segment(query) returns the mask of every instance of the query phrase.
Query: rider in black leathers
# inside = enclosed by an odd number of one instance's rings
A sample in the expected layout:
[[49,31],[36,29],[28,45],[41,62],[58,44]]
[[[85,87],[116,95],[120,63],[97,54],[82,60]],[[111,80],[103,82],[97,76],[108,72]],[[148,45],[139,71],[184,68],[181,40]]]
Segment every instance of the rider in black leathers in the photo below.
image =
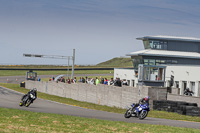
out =
[[32,100],[32,104],[33,102],[37,97],[37,90],[38,89],[34,88],[31,90],[20,99],[23,100],[28,94],[30,97],[30,94],[34,95],[35,97],[36,98]]

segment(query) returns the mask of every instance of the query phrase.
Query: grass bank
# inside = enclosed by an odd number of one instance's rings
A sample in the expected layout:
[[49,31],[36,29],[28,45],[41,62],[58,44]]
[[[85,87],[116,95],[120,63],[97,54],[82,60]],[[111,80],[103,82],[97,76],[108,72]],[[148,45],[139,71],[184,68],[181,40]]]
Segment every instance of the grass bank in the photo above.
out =
[[[28,70],[0,70],[0,76],[25,76],[27,71]],[[78,70],[74,71],[74,74],[108,74],[112,73],[113,75],[114,71],[115,70]],[[67,71],[33,71],[38,73],[36,74],[38,75],[56,75],[67,74]],[[69,71],[69,74],[71,74],[71,71]]]
[[199,133],[200,131],[200,130],[196,129],[184,128],[173,127],[158,125],[141,124],[135,123],[130,123],[111,121],[95,119],[78,117],[63,115],[56,114],[40,113],[25,111],[21,110],[13,109],[0,108],[0,132],[13,132],[17,133],[26,132],[46,132],[50,133],[61,132],[82,133],[95,132],[121,132],[121,133],[125,132],[134,133],[132,132],[145,133],[175,133],[173,132],[180,133]]
[[[47,94],[39,92],[38,93],[38,97],[43,99],[50,100],[66,104],[73,105],[86,108],[105,111],[109,112],[120,113],[122,113],[122,115],[125,111],[125,109],[120,109],[120,108],[104,106],[90,103],[77,101],[72,99],[66,98],[61,97]],[[182,115],[175,113],[168,112],[162,111],[157,111],[151,110],[148,115],[148,117],[159,118],[175,120],[187,121],[200,122],[200,117],[195,117]],[[18,84],[14,84],[0,83],[0,86],[5,86],[3,87],[9,88],[16,91],[24,93],[27,93],[28,90],[20,87],[19,86]]]

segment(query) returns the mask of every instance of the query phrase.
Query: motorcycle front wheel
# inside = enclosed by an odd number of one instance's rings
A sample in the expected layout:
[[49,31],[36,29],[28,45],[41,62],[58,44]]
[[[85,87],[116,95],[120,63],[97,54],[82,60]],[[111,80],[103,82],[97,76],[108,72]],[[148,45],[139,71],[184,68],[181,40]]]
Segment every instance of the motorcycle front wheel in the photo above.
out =
[[125,112],[124,117],[126,118],[130,118],[131,116],[131,109],[129,109]]
[[20,102],[19,106],[23,106],[23,102]]
[[148,113],[148,111],[144,110],[139,114],[139,119],[141,120],[145,118],[146,118],[146,117]]
[[30,103],[31,105],[31,101],[32,100],[28,99],[25,105],[27,107],[29,107]]

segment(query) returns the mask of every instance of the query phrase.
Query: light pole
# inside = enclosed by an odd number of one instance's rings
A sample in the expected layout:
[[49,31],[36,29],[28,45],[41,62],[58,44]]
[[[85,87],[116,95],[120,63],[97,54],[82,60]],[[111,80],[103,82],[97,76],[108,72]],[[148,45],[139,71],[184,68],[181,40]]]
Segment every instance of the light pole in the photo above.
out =
[[71,79],[72,79],[74,75],[74,71],[75,57],[75,49],[73,49],[73,56],[67,56],[53,55],[45,55],[31,54],[23,54],[24,57],[32,57],[41,58],[45,58],[60,59],[67,59],[68,61],[68,71],[67,75],[69,78],[69,62],[71,57],[72,61],[72,70]]

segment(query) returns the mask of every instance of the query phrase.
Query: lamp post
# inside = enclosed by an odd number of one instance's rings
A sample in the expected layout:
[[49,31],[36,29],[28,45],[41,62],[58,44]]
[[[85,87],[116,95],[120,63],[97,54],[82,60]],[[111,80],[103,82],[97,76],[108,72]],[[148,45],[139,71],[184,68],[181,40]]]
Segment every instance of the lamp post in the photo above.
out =
[[72,79],[74,75],[74,71],[75,57],[75,49],[73,49],[73,56],[67,56],[53,55],[46,55],[32,54],[23,54],[24,57],[32,57],[41,58],[45,58],[60,59],[67,59],[68,61],[68,71],[67,75],[69,78],[69,61],[71,57],[72,61],[72,72],[71,77]]

